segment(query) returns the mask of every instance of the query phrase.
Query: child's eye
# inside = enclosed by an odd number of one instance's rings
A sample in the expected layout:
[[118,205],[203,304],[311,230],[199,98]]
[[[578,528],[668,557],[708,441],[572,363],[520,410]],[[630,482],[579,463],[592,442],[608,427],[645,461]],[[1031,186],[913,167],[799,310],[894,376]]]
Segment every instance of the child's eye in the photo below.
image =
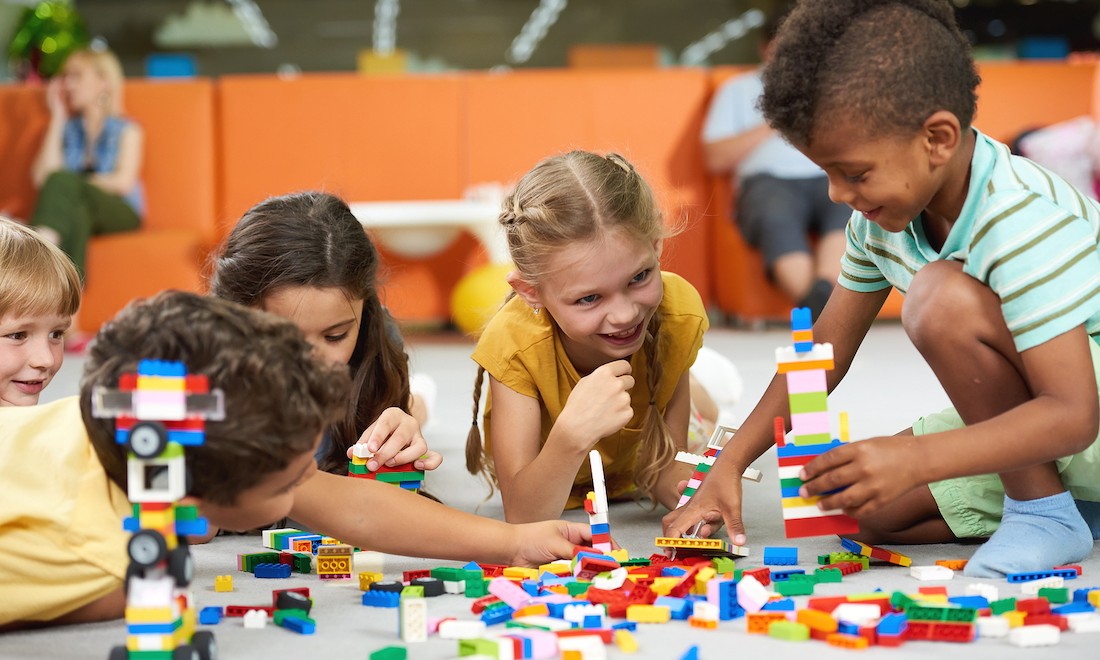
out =
[[65,330],[53,330],[49,335],[50,340],[61,340],[64,338]]
[[339,343],[343,341],[348,337],[348,333],[347,332],[337,335],[329,335],[325,336],[325,341],[329,343]]
[[587,305],[593,304],[600,297],[596,294],[592,294],[581,298],[576,301],[576,304]]
[[648,279],[650,273],[652,269],[645,269],[637,274],[632,278],[631,283],[638,283],[643,282]]
[[855,184],[863,182],[866,176],[866,172],[862,172],[854,175],[845,175],[844,178],[847,183]]
[[10,339],[14,341],[19,341],[23,340],[27,338],[27,333],[22,331],[4,335],[4,337]]

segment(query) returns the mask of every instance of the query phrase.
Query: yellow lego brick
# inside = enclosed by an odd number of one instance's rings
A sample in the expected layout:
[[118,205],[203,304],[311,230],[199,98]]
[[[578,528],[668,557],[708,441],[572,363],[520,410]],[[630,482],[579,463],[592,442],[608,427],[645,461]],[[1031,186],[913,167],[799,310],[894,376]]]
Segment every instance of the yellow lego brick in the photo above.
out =
[[233,584],[232,575],[218,575],[215,579],[215,592],[233,592]]
[[948,596],[944,594],[919,594],[917,598],[922,604],[945,605],[948,603]]
[[175,621],[177,616],[172,607],[145,607],[129,606],[125,608],[125,618],[128,623],[163,623]]
[[726,549],[725,541],[721,539],[709,539],[700,538],[696,539],[686,538],[664,537],[657,537],[654,544],[659,547],[667,547],[691,549],[722,550]]
[[562,660],[584,660],[584,656],[581,650],[576,650],[568,649],[563,651],[561,656]]
[[710,566],[700,569],[696,575],[695,582],[692,592],[699,595],[705,595],[708,581],[717,575],[717,570]]
[[181,378],[146,375],[139,375],[137,379],[137,389],[143,391],[151,391],[186,392],[185,380]]
[[812,630],[827,633],[833,633],[837,631],[838,627],[838,622],[828,613],[823,611],[806,608],[797,611],[796,622],[803,624]]
[[629,560],[629,551],[624,548],[619,548],[611,551],[610,556],[620,562],[620,563]]
[[638,645],[636,640],[632,634],[627,630],[623,629],[617,629],[614,634],[614,640],[620,651],[627,654],[632,654],[638,652]]
[[549,616],[548,606],[544,603],[540,603],[538,604],[528,605],[516,610],[515,611],[512,616],[517,619],[524,616]]
[[326,537],[322,537],[321,545],[338,545],[342,543],[335,538],[324,536]]
[[359,587],[361,591],[367,591],[374,582],[382,581],[383,577],[382,573],[372,572],[361,572],[358,574],[359,582]]
[[819,500],[820,500],[820,496],[813,496],[808,498],[794,497],[781,498],[781,504],[784,509],[796,507],[816,507]]
[[650,587],[651,591],[660,596],[668,595],[672,588],[681,582],[679,577],[656,577],[653,581]]
[[670,608],[666,606],[636,604],[627,606],[627,620],[640,623],[667,623],[671,618]]
[[1096,590],[1088,592],[1088,602],[1095,607],[1100,608],[1100,590]]
[[538,574],[549,573],[556,576],[570,575],[573,573],[567,564],[555,562],[553,563],[544,564],[538,567]]
[[526,579],[537,580],[539,576],[538,570],[536,569],[524,567],[508,567],[503,570],[503,576],[507,578],[520,579]]
[[1022,626],[1027,614],[1021,611],[1014,610],[1012,611],[1004,612],[1001,616],[1008,620],[1010,628],[1016,628]]

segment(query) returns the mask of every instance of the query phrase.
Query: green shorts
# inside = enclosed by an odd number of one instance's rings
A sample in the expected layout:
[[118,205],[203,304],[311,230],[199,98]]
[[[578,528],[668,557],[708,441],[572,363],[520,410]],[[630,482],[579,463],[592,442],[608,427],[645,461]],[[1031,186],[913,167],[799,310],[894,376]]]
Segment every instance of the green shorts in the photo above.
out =
[[[997,529],[1003,512],[1004,489],[998,474],[988,474],[950,479],[929,484],[929,488],[942,516],[956,536],[961,538],[988,537]],[[1059,459],[1056,462],[1064,483],[1075,499],[1100,502],[1100,442],[1096,441],[1081,453]],[[913,424],[914,435],[921,435],[954,430],[966,426],[954,408],[922,417]],[[1100,348],[1095,341],[1090,341],[1094,371],[1100,391]]]

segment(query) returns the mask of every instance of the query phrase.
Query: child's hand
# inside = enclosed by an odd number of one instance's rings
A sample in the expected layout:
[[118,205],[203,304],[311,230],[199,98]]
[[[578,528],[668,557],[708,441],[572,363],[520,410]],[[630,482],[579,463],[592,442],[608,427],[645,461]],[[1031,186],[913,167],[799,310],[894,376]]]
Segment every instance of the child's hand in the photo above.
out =
[[66,118],[68,114],[68,109],[64,97],[61,77],[59,76],[50,80],[46,89],[46,103],[51,116],[59,118]]
[[881,437],[845,444],[828,451],[810,462],[802,469],[801,478],[805,483],[800,490],[800,497],[820,495],[839,489],[844,490],[822,498],[817,505],[823,510],[839,509],[857,519],[872,513],[920,484],[914,468],[928,457],[921,457],[913,435],[900,435],[889,437]]
[[[412,463],[417,470],[433,470],[441,464],[442,456],[438,453],[427,449],[427,444],[421,433],[419,424],[412,416],[398,408],[392,407],[385,410],[374,423],[365,430],[357,444],[364,444],[375,454],[367,463],[368,470],[374,471],[383,465],[390,467]],[[353,449],[349,448],[347,454],[350,459]]]
[[630,401],[630,391],[635,383],[629,362],[625,360],[618,360],[603,365],[581,379],[571,393],[557,423],[565,421],[571,438],[583,438],[587,440],[583,450],[588,451],[598,440],[621,430],[635,416]]
[[746,545],[747,539],[741,515],[742,490],[741,475],[742,469],[733,467],[732,462],[724,463],[719,461],[712,466],[705,480],[687,504],[666,514],[662,519],[663,535],[667,537],[678,538],[693,532],[698,522],[703,521],[697,533],[700,538],[708,538],[720,528],[723,522],[727,526],[729,539],[735,545]]
[[517,536],[517,544],[516,553],[511,561],[512,566],[537,566],[558,559],[572,559],[574,546],[587,544],[591,539],[590,525],[559,520],[514,525]]

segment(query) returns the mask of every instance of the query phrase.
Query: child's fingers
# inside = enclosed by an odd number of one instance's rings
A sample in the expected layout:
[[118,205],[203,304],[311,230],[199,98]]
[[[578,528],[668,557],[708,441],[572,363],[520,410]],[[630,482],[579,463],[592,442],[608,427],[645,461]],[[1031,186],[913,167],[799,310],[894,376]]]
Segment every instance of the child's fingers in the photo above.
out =
[[804,484],[800,489],[800,497],[808,497],[822,494],[847,486],[853,482],[846,469],[852,462],[852,446],[840,446],[821,455],[806,464],[799,475]]
[[631,374],[631,367],[629,361],[625,360],[616,360],[602,366],[598,369],[606,370],[611,375],[616,377]]
[[[420,437],[418,441],[414,440],[413,442],[393,455],[385,464],[391,466],[404,465],[412,463],[424,455],[427,449],[426,442]],[[391,442],[398,441],[395,437]]]
[[431,450],[427,450],[424,455],[414,461],[414,467],[419,470],[423,470],[428,471],[433,470],[439,467],[443,461],[443,456],[439,453]]

